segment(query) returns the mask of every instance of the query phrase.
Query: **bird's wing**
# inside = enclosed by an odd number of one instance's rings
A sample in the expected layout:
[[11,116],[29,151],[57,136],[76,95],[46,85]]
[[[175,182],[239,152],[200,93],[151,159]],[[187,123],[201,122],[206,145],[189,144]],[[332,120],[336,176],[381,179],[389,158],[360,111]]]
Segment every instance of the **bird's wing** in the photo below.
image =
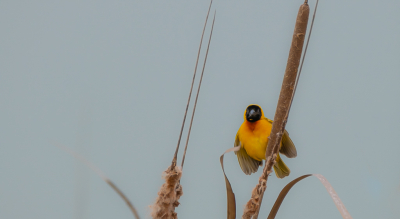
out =
[[274,121],[269,119],[265,117],[264,117],[264,119],[266,119],[271,125],[273,122]]
[[239,150],[240,151],[235,152],[235,153],[237,156],[239,164],[243,172],[247,175],[257,172],[258,169],[261,164],[262,166],[262,161],[258,161],[254,159],[249,156],[244,148],[241,144],[240,139],[239,141],[238,135],[236,135],[235,144],[235,146],[241,146]]
[[[282,145],[279,151],[279,152],[283,154],[289,158],[293,158],[297,156],[297,151],[294,144],[290,138],[289,135],[289,134],[285,129],[284,134],[282,137]],[[272,124],[273,122],[274,121],[267,119],[269,118],[265,118],[268,122]]]
[[297,156],[297,151],[294,144],[290,138],[289,135],[289,134],[285,129],[282,139],[282,145],[279,151],[282,155],[283,154],[289,158],[293,158]]

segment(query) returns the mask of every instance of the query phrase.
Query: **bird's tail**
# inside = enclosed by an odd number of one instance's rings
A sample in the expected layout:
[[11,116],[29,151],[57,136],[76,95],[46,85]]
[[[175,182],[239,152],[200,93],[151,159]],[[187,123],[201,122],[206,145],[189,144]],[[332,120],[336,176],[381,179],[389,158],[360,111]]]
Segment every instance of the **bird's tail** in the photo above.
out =
[[275,165],[273,166],[275,173],[278,178],[283,178],[289,175],[290,174],[290,170],[283,161],[280,157],[278,152]]

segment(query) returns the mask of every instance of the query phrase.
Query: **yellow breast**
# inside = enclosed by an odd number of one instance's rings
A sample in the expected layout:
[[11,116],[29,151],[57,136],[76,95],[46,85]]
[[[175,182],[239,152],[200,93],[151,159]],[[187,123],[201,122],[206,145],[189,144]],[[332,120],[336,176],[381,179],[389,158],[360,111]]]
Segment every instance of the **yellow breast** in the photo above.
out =
[[239,136],[239,140],[249,156],[256,160],[260,161],[265,159],[265,154],[268,141],[268,136],[270,135],[272,124],[265,119],[258,120],[260,121],[252,122],[244,121],[240,128],[238,132]]

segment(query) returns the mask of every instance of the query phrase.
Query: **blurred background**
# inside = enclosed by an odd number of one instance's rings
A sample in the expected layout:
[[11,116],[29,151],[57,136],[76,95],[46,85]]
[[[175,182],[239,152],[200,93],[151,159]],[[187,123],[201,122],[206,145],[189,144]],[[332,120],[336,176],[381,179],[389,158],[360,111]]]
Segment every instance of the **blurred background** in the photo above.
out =
[[[142,218],[149,218],[149,206],[153,203],[162,184],[161,174],[170,165],[177,142],[192,78],[199,43],[209,1],[0,1],[0,219],[29,218],[89,219],[94,218],[134,218],[120,197],[92,171],[55,145],[62,144],[77,151],[106,173],[132,201]],[[284,159],[292,174],[284,179],[270,178],[259,218],[265,218],[282,188],[293,179],[304,174],[319,173],[328,179],[354,218],[400,218],[400,149],[399,145],[400,77],[400,46],[400,1],[320,1],[302,74],[286,128],[299,151],[296,159]],[[243,113],[248,104],[260,104],[268,118],[273,118],[284,73],[296,16],[302,0],[274,1],[230,1],[214,0],[212,11],[217,10],[214,30],[181,182],[184,194],[177,209],[179,218],[226,218],[226,189],[218,157],[233,144],[235,135],[243,120]],[[283,203],[276,218],[341,218],[329,194],[316,178],[308,178],[296,184]],[[236,195],[238,219],[262,171],[247,177],[241,170],[234,153],[225,156],[225,169]],[[211,26],[211,19],[206,34],[207,39]],[[316,1],[310,1],[312,11]]]

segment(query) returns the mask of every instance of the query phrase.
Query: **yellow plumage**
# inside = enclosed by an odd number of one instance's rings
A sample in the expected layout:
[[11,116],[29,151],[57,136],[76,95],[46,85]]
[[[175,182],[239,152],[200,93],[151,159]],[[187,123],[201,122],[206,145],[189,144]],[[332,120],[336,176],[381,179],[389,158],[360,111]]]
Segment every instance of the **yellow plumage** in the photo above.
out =
[[[240,150],[236,153],[240,165],[244,173],[248,175],[257,171],[259,166],[262,165],[262,160],[265,160],[265,154],[268,142],[268,138],[272,128],[272,121],[265,117],[261,107],[257,105],[249,105],[246,109],[244,116],[244,120],[237,133],[235,141],[235,146],[241,146]],[[280,152],[290,158],[297,156],[297,151],[287,132],[285,130],[280,147]],[[282,178],[289,175],[290,170],[281,159],[278,153],[274,167],[275,172],[278,178]]]

